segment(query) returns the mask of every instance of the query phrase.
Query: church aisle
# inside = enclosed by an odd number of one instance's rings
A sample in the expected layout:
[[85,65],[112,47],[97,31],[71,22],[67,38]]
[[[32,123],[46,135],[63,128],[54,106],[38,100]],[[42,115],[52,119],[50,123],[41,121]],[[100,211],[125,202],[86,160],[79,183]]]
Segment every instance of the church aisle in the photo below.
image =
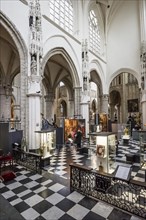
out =
[[[0,204],[2,212],[1,214],[2,220],[18,220],[22,219],[27,220],[75,220],[79,220],[83,219],[86,220],[90,219],[107,220],[140,220],[140,218],[132,216],[131,214],[124,212],[100,201],[96,201],[81,194],[75,191],[71,192],[69,187],[70,171],[69,163],[74,163],[90,167],[97,170],[97,157],[94,150],[89,151],[88,154],[80,154],[74,145],[70,147],[63,147],[55,151],[51,161],[50,166],[44,168],[41,175],[27,170],[23,167],[17,164],[13,167],[17,177],[11,181],[0,183]],[[138,144],[132,142],[131,146],[119,145],[118,154],[115,158],[115,166],[122,164],[122,165],[131,166],[131,164],[127,164],[125,155],[131,151],[138,152]],[[144,177],[146,166],[140,169],[138,164],[133,164],[132,178],[144,182]]]

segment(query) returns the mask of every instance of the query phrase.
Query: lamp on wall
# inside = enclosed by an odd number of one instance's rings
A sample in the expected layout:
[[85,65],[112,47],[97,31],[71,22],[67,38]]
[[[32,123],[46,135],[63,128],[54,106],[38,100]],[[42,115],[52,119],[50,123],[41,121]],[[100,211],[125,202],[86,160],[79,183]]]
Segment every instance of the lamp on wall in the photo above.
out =
[[4,93],[7,99],[8,99],[8,98],[12,93],[13,89],[11,88],[9,84],[8,85],[4,85],[3,87],[4,89]]
[[7,99],[9,95],[9,90],[8,86],[3,85],[5,86],[3,86],[4,90],[4,92]]
[[110,4],[109,4],[108,0],[96,0],[96,4],[103,4],[104,5],[108,8],[110,8]]
[[9,94],[9,89],[7,88],[6,87],[5,92],[6,98],[8,98]]

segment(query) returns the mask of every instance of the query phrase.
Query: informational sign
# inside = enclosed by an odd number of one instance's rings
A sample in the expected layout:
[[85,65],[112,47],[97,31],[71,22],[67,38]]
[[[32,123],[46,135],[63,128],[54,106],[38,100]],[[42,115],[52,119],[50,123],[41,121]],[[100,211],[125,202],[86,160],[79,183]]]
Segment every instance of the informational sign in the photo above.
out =
[[120,179],[129,181],[131,176],[132,168],[131,167],[127,167],[125,166],[119,165],[116,170],[115,172],[115,176],[113,177]]

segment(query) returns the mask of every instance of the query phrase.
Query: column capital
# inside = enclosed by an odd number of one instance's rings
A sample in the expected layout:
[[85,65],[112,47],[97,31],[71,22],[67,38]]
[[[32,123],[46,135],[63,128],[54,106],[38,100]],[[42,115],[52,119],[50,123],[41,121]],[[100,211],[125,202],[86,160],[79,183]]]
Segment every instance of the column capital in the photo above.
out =
[[0,87],[0,95],[5,95],[7,97],[12,95],[13,88],[9,85],[1,84]]
[[46,102],[53,102],[55,98],[55,94],[52,92],[48,93],[48,94],[44,96]]
[[81,90],[83,88],[81,87],[74,87],[74,90]]
[[73,98],[69,98],[68,102],[69,101],[70,102],[74,102],[74,99]]
[[109,97],[109,94],[103,94],[102,93],[101,98],[106,99],[110,98]]

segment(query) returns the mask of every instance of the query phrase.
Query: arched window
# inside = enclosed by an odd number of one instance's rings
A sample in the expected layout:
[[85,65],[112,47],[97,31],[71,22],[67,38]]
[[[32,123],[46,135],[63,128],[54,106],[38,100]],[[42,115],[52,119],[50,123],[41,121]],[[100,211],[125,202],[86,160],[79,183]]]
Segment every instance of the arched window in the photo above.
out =
[[50,19],[51,19],[56,23],[59,25],[65,30],[71,34],[73,33],[73,8],[72,4],[70,0],[51,0],[49,1],[50,7]]
[[94,10],[90,10],[89,15],[89,33],[90,49],[94,52],[100,54],[101,45],[100,45],[101,43],[100,32],[97,18],[95,13]]

